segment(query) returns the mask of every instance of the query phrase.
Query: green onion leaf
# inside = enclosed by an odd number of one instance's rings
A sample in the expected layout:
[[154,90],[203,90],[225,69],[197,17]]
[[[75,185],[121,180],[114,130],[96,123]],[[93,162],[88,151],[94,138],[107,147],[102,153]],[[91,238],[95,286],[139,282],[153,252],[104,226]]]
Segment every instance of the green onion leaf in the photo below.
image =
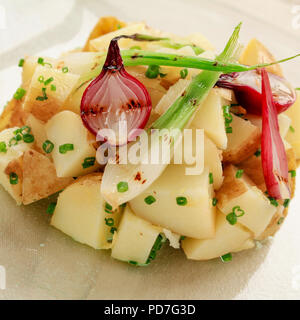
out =
[[161,249],[164,238],[163,237],[161,234],[159,234],[152,248],[148,258],[146,264],[148,264],[156,258],[157,252]]
[[45,87],[46,86],[52,82],[53,80],[54,82],[54,78],[52,77],[49,78],[45,81],[44,82]]
[[235,225],[237,222],[237,217],[235,213],[233,212],[229,213],[226,217],[226,219],[231,225]]
[[294,127],[292,126],[290,126],[289,129],[293,134],[295,131]]
[[118,192],[122,193],[128,191],[128,183],[123,181],[122,181],[117,184],[117,188]]
[[105,224],[108,226],[112,227],[114,224],[114,219],[112,218],[105,218]]
[[63,67],[62,70],[63,73],[68,73],[69,69],[68,71],[68,67]]
[[253,154],[257,157],[259,157],[261,154],[261,150],[258,150]]
[[285,199],[283,205],[286,209],[289,205],[290,201],[290,200],[291,199]]
[[51,91],[56,91],[56,86],[53,84],[51,84],[51,88],[50,86]]
[[284,217],[282,217],[278,220],[277,224],[280,225],[283,223],[284,219]]
[[48,214],[53,214],[55,210],[56,206],[56,202],[51,202],[48,206],[46,212]]
[[0,152],[2,153],[6,153],[7,151],[7,147],[5,142],[3,141],[1,141],[0,144]]
[[24,134],[23,137],[23,141],[26,143],[30,143],[34,142],[34,136],[31,134]]
[[237,170],[236,174],[236,178],[238,178],[238,179],[242,177],[244,172],[244,170],[240,169],[238,170]]
[[229,253],[227,254],[226,254],[222,256],[221,257],[222,262],[228,262],[232,261],[232,255],[233,254]]
[[177,205],[182,206],[188,205],[187,204],[187,198],[182,196],[180,197],[176,197],[176,201]]
[[52,152],[54,148],[54,144],[49,140],[47,140],[43,143],[42,147],[44,151],[44,152],[48,154]]
[[19,67],[23,67],[25,61],[22,57],[22,59],[20,59],[18,65]]
[[213,173],[210,172],[209,175],[209,183],[212,184],[213,184],[214,180],[213,177]]
[[215,206],[217,205],[218,200],[215,198],[213,198],[212,201],[212,205]]
[[148,195],[150,196],[147,196],[144,200],[146,204],[150,205],[155,202],[156,202],[156,200],[152,195]]
[[276,207],[278,207],[279,204],[275,198],[269,197],[267,198],[269,199],[271,204]]
[[13,97],[15,98],[13,99],[20,100],[24,97],[25,93],[26,95],[26,90],[20,87],[20,88],[17,89]]
[[67,144],[60,145],[59,148],[59,153],[64,154],[68,152],[69,151],[75,150],[74,149],[74,145],[69,143],[65,143]]
[[89,157],[85,158],[83,163],[82,164],[83,169],[85,169],[91,167],[95,165],[96,158],[94,157]]
[[147,77],[151,79],[157,78],[159,74],[159,69],[161,68],[157,65],[149,65],[147,70],[145,74],[146,76]]
[[182,79],[185,79],[187,77],[188,73],[188,69],[187,68],[183,68],[185,69],[180,70],[180,75]]
[[295,178],[296,176],[296,170],[290,170],[289,173],[290,173],[292,178]]
[[37,61],[38,63],[39,64],[44,65],[44,59],[41,57],[39,57]]
[[10,184],[14,185],[18,184],[18,175],[14,172],[12,172],[9,174]]

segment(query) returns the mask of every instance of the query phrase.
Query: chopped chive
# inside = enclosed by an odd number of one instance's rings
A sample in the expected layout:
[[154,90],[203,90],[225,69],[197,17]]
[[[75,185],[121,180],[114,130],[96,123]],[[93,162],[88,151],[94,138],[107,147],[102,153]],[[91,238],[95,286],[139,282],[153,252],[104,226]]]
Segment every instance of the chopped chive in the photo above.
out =
[[213,173],[210,172],[209,175],[209,183],[212,184],[213,184],[214,180],[213,177]]
[[139,46],[133,46],[129,48],[132,50],[141,50],[143,49]]
[[218,200],[215,198],[213,198],[212,201],[212,205],[215,206],[217,205]]
[[289,129],[293,134],[295,131],[294,127],[290,125],[289,128]]
[[39,76],[38,81],[41,83],[45,82],[44,81],[44,76],[40,75],[42,76]]
[[14,172],[12,172],[9,174],[10,184],[14,185],[18,184],[18,175]]
[[166,73],[159,73],[159,75],[162,79],[163,78],[168,74]]
[[258,149],[254,154],[257,158],[258,157],[261,155],[261,150]]
[[26,143],[30,143],[34,142],[34,136],[31,134],[24,134],[23,137],[23,141]]
[[148,264],[153,260],[155,259],[158,251],[159,250],[161,249],[164,238],[163,237],[161,234],[159,234],[152,248],[148,258],[146,264]]
[[151,79],[157,78],[159,74],[159,69],[161,68],[157,65],[149,65],[147,70],[145,74],[146,76],[147,77]]
[[138,265],[138,262],[130,260],[130,261],[127,262],[130,264],[136,266]]
[[110,233],[114,234],[117,230],[117,228],[115,227],[111,227],[110,232]]
[[108,226],[112,227],[114,224],[114,219],[112,218],[105,218],[105,224]]
[[44,81],[44,85],[46,86],[51,83],[54,79],[55,78],[52,77],[48,78],[48,79]]
[[39,57],[37,61],[38,63],[39,64],[44,65],[44,59],[41,57]]
[[[242,217],[245,213],[246,212],[242,209],[241,208],[240,206],[235,206],[233,209],[233,213],[238,217]],[[240,213],[241,214],[237,215],[236,211]]]
[[18,65],[19,67],[23,67],[25,61],[22,57],[22,59],[20,59]]
[[276,206],[274,207],[278,207],[279,204],[275,198],[269,197],[268,198],[270,201],[271,205]]
[[283,223],[284,219],[284,217],[282,217],[278,220],[277,224],[280,225]]
[[180,75],[182,79],[185,79],[187,77],[188,73],[188,69],[187,68],[183,68],[185,69],[180,70]]
[[118,183],[117,186],[117,191],[121,193],[128,191],[128,183],[123,181],[122,181]]
[[68,67],[63,67],[62,70],[63,73],[68,73],[69,69],[68,71]]
[[85,169],[91,167],[95,165],[96,158],[94,157],[89,157],[85,158],[83,163],[82,164],[83,169]]
[[290,200],[291,199],[285,199],[283,205],[286,209],[289,205],[290,201]]
[[127,203],[124,203],[120,205],[121,208],[125,208]]
[[183,241],[186,237],[187,236],[180,236],[180,241]]
[[44,87],[43,86],[42,91],[43,96],[40,96],[36,97],[36,100],[40,101],[44,101],[48,99],[48,97],[46,93],[46,87]]
[[226,133],[232,133],[233,131],[232,127],[226,127]]
[[105,209],[109,211],[110,213],[112,210],[112,206],[108,203],[106,201],[105,205]]
[[51,84],[51,88],[50,86],[51,91],[56,91],[56,86],[53,84]]
[[227,106],[223,106],[223,114],[225,122],[225,127],[226,133],[232,133],[232,127],[230,127],[230,123],[233,121],[233,117],[231,113],[230,112],[230,107],[232,106],[228,105],[225,105]]
[[7,147],[5,142],[3,141],[1,141],[0,144],[0,152],[2,153],[6,153],[7,151]]
[[233,212],[229,213],[226,217],[226,219],[231,225],[235,225],[237,222],[237,217],[235,213]]
[[9,147],[14,146],[18,144],[18,141],[16,137],[14,137],[10,139],[9,142]]
[[68,152],[69,151],[75,150],[74,149],[74,145],[69,143],[61,145],[59,147],[59,153],[64,154]]
[[42,147],[44,151],[44,152],[48,154],[52,152],[54,148],[54,144],[49,140],[47,140],[43,143]]
[[15,98],[13,99],[20,100],[24,97],[25,93],[26,95],[26,90],[20,87],[20,88],[17,89],[13,97]]
[[117,26],[117,29],[121,29],[122,28],[120,24],[117,24],[116,28]]
[[48,206],[46,212],[48,214],[53,214],[55,210],[56,206],[56,202],[51,202]]
[[237,170],[236,174],[236,178],[241,178],[243,175],[244,170],[240,169],[238,170]]
[[221,257],[222,262],[228,262],[232,261],[232,255],[233,254],[229,253],[227,254],[226,254],[222,256]]
[[144,200],[146,204],[150,205],[155,202],[156,202],[156,200],[152,195],[148,195],[150,196],[147,196]]
[[176,201],[177,205],[183,206],[187,205],[187,198],[185,197],[180,196],[182,197],[176,197]]
[[290,170],[289,173],[290,173],[292,178],[295,178],[296,176],[296,170]]
[[295,88],[295,90],[300,90],[300,88]]

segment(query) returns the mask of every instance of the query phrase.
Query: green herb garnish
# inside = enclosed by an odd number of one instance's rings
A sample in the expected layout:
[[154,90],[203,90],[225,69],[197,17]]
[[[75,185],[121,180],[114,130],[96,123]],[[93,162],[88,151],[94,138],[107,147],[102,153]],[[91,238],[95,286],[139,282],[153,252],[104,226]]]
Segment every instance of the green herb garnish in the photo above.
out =
[[117,186],[117,191],[121,193],[128,191],[128,183],[123,181],[122,181],[118,183]]
[[25,93],[26,95],[26,90],[20,87],[20,88],[17,89],[13,97],[15,98],[13,99],[20,100],[24,97]]
[[57,203],[55,202],[51,202],[48,206],[46,212],[48,214],[53,214],[55,210]]
[[150,196],[147,196],[144,200],[146,204],[150,205],[155,202],[156,202],[156,200],[152,195],[148,195]]
[[214,180],[213,177],[213,173],[210,172],[209,175],[209,184],[213,184]]
[[160,67],[157,65],[149,65],[145,74],[146,76],[147,77],[151,79],[157,78],[160,72]]
[[62,70],[63,73],[68,73],[69,69],[68,71],[68,67],[63,67]]
[[105,218],[105,224],[108,226],[112,227],[114,224],[114,219],[112,218]]
[[212,201],[212,205],[215,206],[216,206],[218,201],[217,198],[213,198]]
[[272,197],[268,197],[268,199],[269,199],[271,204],[276,207],[278,207],[279,204],[276,199]]
[[236,218],[242,217],[245,213],[245,211],[239,206],[235,206],[234,208],[233,206],[232,212],[227,215],[226,218],[228,222],[232,225],[234,225],[236,224],[238,219]]
[[1,142],[0,143],[0,152],[2,153],[6,153],[7,151],[7,147],[5,142],[3,141]]
[[289,128],[289,129],[293,134],[295,131],[294,127],[290,125]]
[[187,77],[188,73],[188,69],[187,68],[183,68],[185,69],[180,70],[180,75],[182,79],[185,79]]
[[238,178],[238,179],[242,177],[244,172],[244,170],[240,169],[238,170],[237,170],[236,174],[236,178]]
[[286,209],[289,205],[290,201],[290,200],[291,199],[285,199],[283,205]]
[[177,205],[182,206],[188,205],[187,204],[187,198],[182,196],[178,197],[176,197],[176,201]]
[[14,185],[18,184],[18,175],[14,172],[12,172],[9,174],[10,184]]
[[22,59],[20,59],[18,65],[19,67],[23,67],[25,61],[22,57]]
[[258,157],[261,155],[261,150],[258,149],[254,154],[257,158]]
[[44,151],[44,152],[48,154],[52,152],[54,148],[54,144],[49,140],[47,140],[43,143],[42,147]]
[[222,262],[228,262],[232,261],[232,255],[233,254],[229,253],[227,254],[226,254],[222,256],[221,257]]
[[289,173],[290,173],[292,178],[295,178],[296,176],[296,170],[290,170]]
[[74,149],[74,145],[70,143],[65,144],[61,145],[59,147],[59,152],[62,154],[64,154],[68,152],[69,151],[73,151]]
[[83,164],[82,162],[82,167],[85,169],[91,167],[95,165],[96,158],[94,157],[87,157],[86,159],[85,157]]

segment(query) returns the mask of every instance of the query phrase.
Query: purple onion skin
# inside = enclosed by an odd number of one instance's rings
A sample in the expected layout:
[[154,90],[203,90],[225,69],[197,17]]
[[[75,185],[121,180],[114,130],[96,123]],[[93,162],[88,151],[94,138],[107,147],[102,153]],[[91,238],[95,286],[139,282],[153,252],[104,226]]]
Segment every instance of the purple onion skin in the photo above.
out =
[[[233,90],[237,101],[242,107],[246,109],[249,114],[262,115],[262,105],[261,82],[260,70],[251,70],[253,71],[237,72],[221,75],[216,85],[216,86]],[[278,114],[283,112],[295,103],[296,99],[296,95],[295,91],[285,79],[271,73],[268,73],[270,79],[274,101]],[[286,90],[280,90],[279,86]]]

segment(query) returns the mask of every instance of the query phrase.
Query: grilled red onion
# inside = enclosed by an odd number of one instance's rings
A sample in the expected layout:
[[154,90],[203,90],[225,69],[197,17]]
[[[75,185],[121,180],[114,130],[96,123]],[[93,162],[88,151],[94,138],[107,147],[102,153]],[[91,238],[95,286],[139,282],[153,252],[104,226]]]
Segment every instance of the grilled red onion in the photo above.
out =
[[[234,91],[237,100],[240,105],[246,109],[248,113],[260,115],[262,114],[262,102],[261,79],[260,70],[251,70],[253,71],[237,72],[221,75],[216,85],[220,87],[231,89]],[[283,78],[271,73],[267,73],[269,77],[274,101],[277,112],[280,113],[289,108],[296,101],[296,95],[295,91],[287,81]]]
[[269,196],[276,199],[286,199],[290,198],[290,191],[288,181],[288,166],[286,154],[283,142],[279,133],[278,116],[272,93],[268,74],[266,70],[262,68],[261,72],[262,84],[262,129],[261,152],[262,165],[264,177],[268,193]]
[[[144,85],[139,81],[126,72],[120,53],[118,42],[119,37],[111,40],[105,63],[101,72],[98,77],[94,79],[84,92],[81,103],[81,117],[84,124],[90,132],[106,141],[112,145],[121,145],[126,143],[135,139],[140,132],[138,129],[143,129],[148,121],[152,107],[150,95]],[[102,133],[110,131],[102,129],[108,129],[112,130],[112,135],[105,135]]]

